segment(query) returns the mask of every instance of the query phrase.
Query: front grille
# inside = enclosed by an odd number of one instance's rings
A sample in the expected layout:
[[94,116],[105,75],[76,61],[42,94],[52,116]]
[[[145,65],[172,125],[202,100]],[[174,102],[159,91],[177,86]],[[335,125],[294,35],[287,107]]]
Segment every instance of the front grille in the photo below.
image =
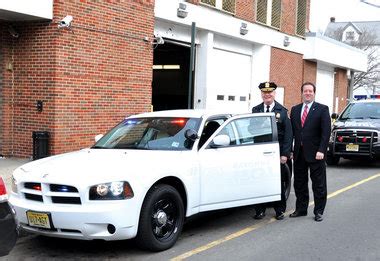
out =
[[54,192],[78,192],[78,191],[75,187],[71,186],[64,185],[52,184],[50,186],[50,190]]
[[52,201],[53,203],[62,204],[81,204],[81,201],[79,197],[67,197],[54,196],[52,197]]
[[[378,141],[378,133],[374,131],[368,131],[362,130],[364,131],[348,130],[342,130],[336,132],[334,149],[336,153],[352,154],[369,155],[371,154],[372,146],[373,143]],[[347,151],[347,144],[354,144],[359,146],[359,151]]]
[[46,204],[70,204],[81,205],[81,200],[80,195],[76,187],[63,184],[54,184],[31,182],[25,182],[21,191],[23,194],[25,199],[29,200],[42,202]]
[[28,193],[24,193],[24,195],[26,199],[36,201],[43,202],[43,199],[41,195],[37,195]]
[[41,188],[41,183],[28,182],[24,184],[24,187],[28,189],[39,190],[40,192]]

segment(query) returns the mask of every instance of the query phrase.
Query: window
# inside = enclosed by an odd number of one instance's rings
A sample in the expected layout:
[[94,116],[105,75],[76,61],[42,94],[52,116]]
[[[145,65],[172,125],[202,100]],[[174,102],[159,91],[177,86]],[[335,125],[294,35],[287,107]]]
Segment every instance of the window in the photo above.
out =
[[345,35],[346,37],[346,41],[353,41],[355,40],[355,36],[354,31],[347,31]]
[[236,3],[235,0],[201,0],[201,3],[203,3],[214,7],[230,13],[235,13],[235,7]]
[[267,142],[272,142],[273,138],[271,118],[266,116],[254,117],[240,118],[233,121],[226,125],[217,135],[228,135],[230,139],[230,145],[250,145]]
[[305,36],[306,22],[306,17],[307,1],[305,0],[297,0],[297,11],[296,30],[296,34],[301,36]]
[[281,25],[281,0],[257,0],[256,16],[256,20],[261,23],[280,29]]

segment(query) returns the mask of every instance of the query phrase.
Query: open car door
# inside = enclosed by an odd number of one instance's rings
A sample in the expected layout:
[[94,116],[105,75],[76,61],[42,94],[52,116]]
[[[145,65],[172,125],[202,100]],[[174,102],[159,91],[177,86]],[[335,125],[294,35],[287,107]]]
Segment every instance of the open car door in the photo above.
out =
[[223,123],[205,143],[200,149],[199,154],[200,159],[201,185],[201,211],[240,206],[280,200],[281,196],[281,183],[280,160],[279,146],[277,138],[277,129],[274,115],[270,113],[265,113],[261,114],[250,114],[234,116]]

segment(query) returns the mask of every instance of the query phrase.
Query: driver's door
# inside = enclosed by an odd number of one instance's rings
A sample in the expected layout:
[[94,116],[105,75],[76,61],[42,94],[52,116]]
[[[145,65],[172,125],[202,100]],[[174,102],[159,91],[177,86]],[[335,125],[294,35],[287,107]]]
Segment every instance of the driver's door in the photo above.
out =
[[[280,162],[279,145],[277,139],[277,130],[274,117],[267,114],[248,114],[250,115],[235,116],[226,121],[211,137],[202,147],[199,152],[200,161],[201,203],[201,211],[232,207],[259,203],[280,200],[281,194],[281,185]],[[222,146],[216,147],[213,142],[213,138],[219,135],[228,135],[230,142]]]

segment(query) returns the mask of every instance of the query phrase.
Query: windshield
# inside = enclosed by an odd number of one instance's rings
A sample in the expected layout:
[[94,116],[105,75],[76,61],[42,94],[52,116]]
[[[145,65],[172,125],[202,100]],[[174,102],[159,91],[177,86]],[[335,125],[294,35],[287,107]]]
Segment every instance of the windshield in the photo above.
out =
[[190,118],[150,117],[148,118],[129,118],[124,120],[110,131],[95,144],[92,148],[100,149],[134,149],[157,150],[190,150],[192,147],[194,142],[185,138],[185,131],[189,129],[198,130],[200,119],[196,118]]
[[373,102],[370,103],[351,103],[342,114],[340,118],[340,120],[354,119],[369,119],[367,118],[374,119],[380,119],[380,103]]

